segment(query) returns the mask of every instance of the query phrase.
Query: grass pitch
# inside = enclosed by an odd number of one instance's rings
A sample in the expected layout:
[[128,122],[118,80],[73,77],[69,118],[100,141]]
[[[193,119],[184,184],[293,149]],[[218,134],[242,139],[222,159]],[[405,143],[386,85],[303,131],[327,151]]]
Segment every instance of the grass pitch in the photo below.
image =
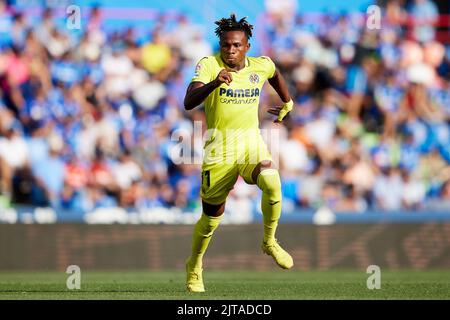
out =
[[363,271],[292,271],[276,270],[268,272],[242,271],[204,271],[206,293],[194,294],[185,292],[185,275],[183,271],[161,272],[140,271],[132,272],[99,272],[81,270],[81,290],[69,290],[66,286],[66,281],[69,275],[63,272],[0,272],[0,299],[142,299],[172,300],[203,299],[242,300],[250,299],[265,300],[344,299],[450,299],[450,270],[404,271],[381,271],[381,289],[369,290],[366,285],[367,278],[371,275]]

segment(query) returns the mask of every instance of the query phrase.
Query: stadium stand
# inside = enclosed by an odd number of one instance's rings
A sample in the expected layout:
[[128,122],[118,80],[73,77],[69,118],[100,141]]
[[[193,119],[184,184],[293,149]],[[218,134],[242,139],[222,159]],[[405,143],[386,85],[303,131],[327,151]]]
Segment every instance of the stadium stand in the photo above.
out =
[[[94,6],[83,10],[82,28],[73,31],[65,26],[65,9],[21,6],[0,1],[0,222],[28,221],[30,211],[36,221],[138,222],[177,221],[193,222],[191,218],[182,219],[183,212],[197,212],[200,208],[199,190],[202,143],[194,124],[197,120],[205,126],[202,110],[186,112],[183,107],[184,94],[199,59],[216,51],[217,45],[207,30],[214,28],[183,11],[133,8],[127,11],[130,17],[119,19],[121,12],[111,7]],[[333,13],[305,13],[296,1],[282,1],[291,11],[266,1],[255,20],[256,32],[252,54],[271,56],[288,81],[296,105],[285,127],[280,127],[279,159],[286,219],[314,219],[310,214],[320,208],[326,223],[328,210],[334,213],[363,213],[370,219],[385,212],[395,212],[402,217],[417,211],[416,219],[426,219],[426,215],[441,219],[450,209],[450,48],[447,16],[439,15],[437,6],[430,0],[418,1],[389,1],[382,9],[382,29],[374,30],[367,29],[365,12]],[[226,210],[235,215],[233,222],[249,222],[257,215],[260,197],[256,189],[239,180],[231,194]],[[280,103],[267,86],[262,100],[261,129],[273,129],[272,118],[263,112],[268,106]],[[180,144],[174,137],[181,135],[192,144],[189,151],[194,164],[180,164],[176,151]],[[133,19],[147,22],[134,25]],[[142,213],[138,218],[129,213]]]

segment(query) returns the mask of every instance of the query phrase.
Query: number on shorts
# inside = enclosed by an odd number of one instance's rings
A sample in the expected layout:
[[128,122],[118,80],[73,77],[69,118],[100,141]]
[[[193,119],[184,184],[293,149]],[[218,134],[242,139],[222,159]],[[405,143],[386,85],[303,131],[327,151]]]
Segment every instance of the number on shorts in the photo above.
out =
[[204,185],[209,188],[210,186],[210,171],[208,170],[203,172]]

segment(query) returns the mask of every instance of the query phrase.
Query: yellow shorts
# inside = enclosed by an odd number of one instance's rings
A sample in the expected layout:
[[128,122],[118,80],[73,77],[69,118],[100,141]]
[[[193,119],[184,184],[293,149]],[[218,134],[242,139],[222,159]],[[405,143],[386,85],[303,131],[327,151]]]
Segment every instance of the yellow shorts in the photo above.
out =
[[223,159],[216,161],[203,161],[202,168],[202,180],[200,196],[204,202],[215,205],[224,203],[229,193],[233,188],[240,175],[248,184],[255,184],[252,178],[253,171],[258,164],[264,160],[268,160],[272,161],[272,157],[263,140],[259,138],[251,147],[247,147],[237,153],[235,161],[226,161]]

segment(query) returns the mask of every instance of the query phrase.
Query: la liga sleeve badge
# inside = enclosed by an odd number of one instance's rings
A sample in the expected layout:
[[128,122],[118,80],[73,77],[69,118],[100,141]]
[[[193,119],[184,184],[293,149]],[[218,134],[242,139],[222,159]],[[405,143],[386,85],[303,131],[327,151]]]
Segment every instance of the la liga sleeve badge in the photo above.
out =
[[196,66],[195,71],[195,77],[198,77],[200,74],[200,72],[202,68],[200,63],[199,62]]

